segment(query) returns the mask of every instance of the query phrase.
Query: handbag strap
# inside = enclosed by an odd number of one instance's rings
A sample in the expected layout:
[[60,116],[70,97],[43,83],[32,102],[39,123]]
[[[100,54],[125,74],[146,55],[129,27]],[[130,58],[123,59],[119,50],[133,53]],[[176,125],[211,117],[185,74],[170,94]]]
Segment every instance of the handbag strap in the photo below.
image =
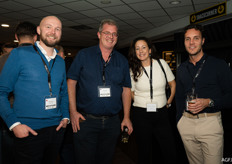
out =
[[166,73],[160,61],[160,59],[157,59],[157,61],[159,64],[165,76],[166,82],[167,85],[168,83]]

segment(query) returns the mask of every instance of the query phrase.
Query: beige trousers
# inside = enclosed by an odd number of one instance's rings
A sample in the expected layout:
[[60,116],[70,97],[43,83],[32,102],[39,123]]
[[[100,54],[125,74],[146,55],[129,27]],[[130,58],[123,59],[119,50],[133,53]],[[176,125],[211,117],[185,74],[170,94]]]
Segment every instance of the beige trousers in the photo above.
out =
[[186,152],[188,159],[190,164],[221,164],[222,159],[223,155],[223,133],[224,133],[221,119],[221,115],[217,115],[219,116],[213,116],[195,119],[190,118],[183,116],[182,116],[177,125],[177,127],[181,136]]

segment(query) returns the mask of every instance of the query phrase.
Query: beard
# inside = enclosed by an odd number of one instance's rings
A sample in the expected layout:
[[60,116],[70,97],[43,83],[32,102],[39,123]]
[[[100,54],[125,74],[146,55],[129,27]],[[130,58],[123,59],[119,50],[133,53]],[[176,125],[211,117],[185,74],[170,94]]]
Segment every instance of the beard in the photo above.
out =
[[59,40],[52,41],[49,41],[45,38],[47,37],[43,37],[42,34],[40,37],[42,38],[40,38],[43,43],[48,47],[55,47],[55,45],[56,45],[60,42],[60,38]]
[[202,50],[202,47],[198,49],[195,53],[190,53],[192,52],[188,51],[189,56],[195,56],[199,54]]

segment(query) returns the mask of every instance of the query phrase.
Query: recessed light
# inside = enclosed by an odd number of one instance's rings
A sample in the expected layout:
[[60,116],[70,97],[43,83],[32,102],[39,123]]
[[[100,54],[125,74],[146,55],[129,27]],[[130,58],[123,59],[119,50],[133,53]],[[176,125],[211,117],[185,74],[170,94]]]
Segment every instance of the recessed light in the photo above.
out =
[[101,0],[101,3],[104,4],[110,4],[112,2],[109,0]]
[[169,2],[169,3],[173,5],[177,5],[181,3],[181,1],[178,1],[177,0]]
[[9,27],[9,25],[7,24],[1,24],[2,27]]

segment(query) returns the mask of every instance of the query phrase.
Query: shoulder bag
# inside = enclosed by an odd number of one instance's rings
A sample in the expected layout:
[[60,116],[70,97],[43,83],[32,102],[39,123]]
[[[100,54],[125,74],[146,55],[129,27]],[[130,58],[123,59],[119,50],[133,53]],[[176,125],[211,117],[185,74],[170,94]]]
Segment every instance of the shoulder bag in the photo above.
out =
[[166,94],[167,100],[168,100],[171,94],[171,89],[168,83],[166,74],[164,69],[159,59],[157,59],[158,62],[165,76],[166,82],[165,92]]

